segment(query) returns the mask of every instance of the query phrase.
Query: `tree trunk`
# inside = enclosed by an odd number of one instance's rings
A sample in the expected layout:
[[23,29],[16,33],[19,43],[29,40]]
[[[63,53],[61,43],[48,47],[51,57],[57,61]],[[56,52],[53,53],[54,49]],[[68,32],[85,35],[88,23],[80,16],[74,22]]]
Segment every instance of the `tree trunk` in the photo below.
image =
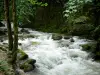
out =
[[9,49],[10,50],[12,50],[13,46],[13,40],[11,28],[11,24],[9,18],[9,0],[4,0],[4,7],[5,13],[5,17],[7,24],[8,36]]
[[16,65],[17,56],[18,44],[18,28],[16,14],[16,0],[12,0],[12,10],[13,18],[13,22],[14,26],[13,24],[14,30],[14,41],[12,55],[12,61],[14,70],[16,70],[17,64]]

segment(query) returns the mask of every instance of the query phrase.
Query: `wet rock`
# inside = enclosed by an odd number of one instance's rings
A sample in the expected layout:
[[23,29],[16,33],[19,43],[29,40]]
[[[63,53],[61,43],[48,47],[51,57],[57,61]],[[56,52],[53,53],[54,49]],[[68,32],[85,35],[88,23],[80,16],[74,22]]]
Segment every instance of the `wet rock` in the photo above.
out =
[[32,42],[32,45],[39,45],[41,43],[39,42]]
[[53,34],[52,37],[53,40],[61,40],[62,39],[62,35],[57,34]]
[[3,42],[2,38],[0,41],[1,42]]
[[28,72],[34,70],[34,69],[33,65],[26,63],[20,65],[20,69],[23,69],[25,71],[23,72]]
[[0,30],[0,35],[5,35],[5,32],[1,31]]
[[19,31],[22,33],[29,33],[29,31],[23,28]]
[[29,59],[24,63],[27,63],[33,65],[37,62],[36,61],[35,59]]
[[36,61],[35,59],[29,59],[27,54],[21,50],[18,51],[18,56],[16,57],[20,60],[18,60],[19,64],[18,62],[19,65],[19,68],[23,70],[24,72],[28,72],[34,70],[35,69],[35,65]]
[[17,69],[16,71],[17,75],[25,75],[24,71],[23,70]]
[[96,43],[90,43],[82,45],[81,44],[82,50],[89,52],[94,52],[96,49]]
[[18,45],[22,45],[22,43],[18,43]]
[[73,36],[64,36],[64,39],[69,39]]
[[0,22],[0,27],[6,26],[4,24]]
[[76,41],[72,38],[71,37],[70,42],[74,42]]
[[34,65],[36,62],[36,60],[32,59],[28,59],[28,60],[21,64],[20,65],[20,69],[23,69],[25,73],[26,72],[31,71],[35,69],[35,65]]
[[28,58],[28,56],[24,51],[20,50],[18,50],[18,59],[20,60],[24,60]]

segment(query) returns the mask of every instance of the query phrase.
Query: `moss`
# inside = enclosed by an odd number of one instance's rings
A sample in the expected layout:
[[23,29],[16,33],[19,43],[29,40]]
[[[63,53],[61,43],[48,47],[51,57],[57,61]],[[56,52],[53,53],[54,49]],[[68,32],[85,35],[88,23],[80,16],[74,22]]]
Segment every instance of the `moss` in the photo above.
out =
[[38,42],[32,42],[32,45],[37,45],[41,43]]
[[24,51],[19,49],[18,52],[19,56],[18,54],[18,59],[20,60],[24,60],[28,58],[28,56]]
[[34,65],[36,62],[36,60],[32,59],[30,59],[25,62],[26,63]]
[[58,34],[53,34],[52,37],[53,40],[61,40],[62,39],[62,35]]
[[32,71],[34,69],[32,65],[27,63],[23,63],[25,64],[20,65],[20,68],[24,70],[24,72]]
[[100,52],[96,52],[96,55],[99,56],[100,56]]
[[90,52],[94,52],[96,49],[96,43],[91,43],[87,44],[81,45],[82,46],[82,50],[84,50]]

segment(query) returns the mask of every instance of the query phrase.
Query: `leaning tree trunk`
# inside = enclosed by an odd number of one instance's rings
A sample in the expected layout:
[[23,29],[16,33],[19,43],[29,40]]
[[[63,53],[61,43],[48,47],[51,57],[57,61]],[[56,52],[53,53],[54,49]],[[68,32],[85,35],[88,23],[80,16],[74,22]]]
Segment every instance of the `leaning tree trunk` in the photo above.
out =
[[4,7],[5,13],[5,17],[7,24],[8,36],[9,49],[10,50],[12,50],[13,46],[13,41],[11,28],[11,24],[9,18],[9,0],[4,0]]
[[16,0],[12,0],[12,8],[13,20],[14,33],[14,41],[12,55],[12,61],[14,70],[15,70],[17,66],[16,63],[17,56],[18,44],[18,28],[16,16]]

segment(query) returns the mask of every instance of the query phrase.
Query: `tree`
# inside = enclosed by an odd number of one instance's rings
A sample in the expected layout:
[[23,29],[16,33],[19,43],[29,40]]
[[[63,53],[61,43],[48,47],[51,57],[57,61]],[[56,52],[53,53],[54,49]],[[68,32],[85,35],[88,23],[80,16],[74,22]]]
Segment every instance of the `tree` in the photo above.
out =
[[13,40],[11,28],[11,25],[9,17],[9,0],[4,0],[4,6],[5,14],[5,18],[7,22],[8,35],[9,50],[11,51],[13,47]]
[[12,53],[12,57],[13,69],[15,70],[17,66],[16,63],[17,56],[18,44],[18,27],[16,13],[16,0],[12,0],[12,9],[13,21],[14,34],[14,40]]
[[13,23],[14,27],[13,25],[14,29],[14,40],[12,37],[12,33],[11,26],[9,18],[9,0],[4,0],[5,16],[5,18],[7,22],[8,36],[9,46],[9,50],[13,51],[12,52],[12,62],[13,68],[15,71],[17,66],[16,63],[17,56],[18,44],[18,28],[16,16],[16,3],[15,5],[16,0],[12,0],[12,12],[13,16],[12,14],[13,18]]

